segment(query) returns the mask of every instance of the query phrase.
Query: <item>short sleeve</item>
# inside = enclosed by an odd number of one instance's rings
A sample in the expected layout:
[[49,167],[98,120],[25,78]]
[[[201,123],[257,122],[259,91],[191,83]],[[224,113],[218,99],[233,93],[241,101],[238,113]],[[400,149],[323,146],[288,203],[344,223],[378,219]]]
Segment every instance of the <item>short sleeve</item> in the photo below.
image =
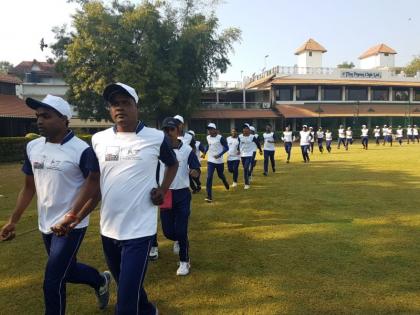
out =
[[94,151],[91,147],[87,147],[83,152],[80,158],[79,165],[79,167],[82,172],[84,177],[86,178],[89,174],[91,172],[98,172],[100,171],[99,164],[98,160]]
[[32,166],[27,153],[27,146],[25,147],[24,156],[24,163],[22,167],[22,172],[27,175],[34,175],[33,172]]
[[160,152],[159,159],[167,166],[171,166],[176,165],[177,161],[176,155],[171,146],[170,139],[166,136],[165,135],[162,143],[160,147]]

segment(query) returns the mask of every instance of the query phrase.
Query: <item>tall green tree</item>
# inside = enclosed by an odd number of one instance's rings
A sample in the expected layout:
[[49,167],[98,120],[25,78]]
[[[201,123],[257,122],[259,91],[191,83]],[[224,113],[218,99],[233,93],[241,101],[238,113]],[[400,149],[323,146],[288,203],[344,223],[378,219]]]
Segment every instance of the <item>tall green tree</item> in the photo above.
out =
[[404,70],[406,74],[412,76],[416,75],[417,72],[420,71],[420,55],[418,55],[413,58],[413,59],[405,68]]
[[202,88],[216,76],[218,72],[225,72],[230,63],[228,57],[233,48],[233,43],[240,40],[240,29],[230,28],[220,32],[217,18],[213,10],[206,12],[200,7],[200,3],[189,0],[185,0],[182,6],[175,7],[167,3],[158,1],[154,2],[145,1],[137,5],[126,2],[113,1],[111,6],[107,6],[101,1],[79,1],[82,5],[73,17],[73,32],[68,33],[65,26],[54,28],[56,41],[51,45],[57,64],[57,69],[62,72],[66,81],[70,86],[68,94],[69,100],[76,106],[81,118],[107,118],[108,114],[101,96],[104,87],[111,82],[120,81],[132,85],[139,92],[142,114],[149,119],[160,119],[165,116],[180,112],[188,117],[199,102]]
[[346,69],[351,69],[355,67],[355,66],[353,62],[349,62],[346,61],[342,62],[343,63],[337,65],[337,68]]
[[0,61],[0,74],[7,74],[10,69],[13,68],[13,64],[9,63],[11,62],[5,61]]

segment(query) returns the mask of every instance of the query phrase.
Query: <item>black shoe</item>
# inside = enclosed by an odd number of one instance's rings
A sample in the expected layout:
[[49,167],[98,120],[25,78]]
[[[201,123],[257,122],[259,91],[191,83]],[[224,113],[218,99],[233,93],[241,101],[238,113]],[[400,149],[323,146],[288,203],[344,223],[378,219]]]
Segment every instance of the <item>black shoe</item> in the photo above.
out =
[[230,186],[228,182],[224,182],[224,185],[227,191],[228,190],[230,189]]
[[96,290],[95,291],[97,297],[98,303],[98,305],[101,310],[105,309],[109,302],[110,292],[109,294],[109,289],[111,281],[112,281],[111,274],[109,271],[104,271],[101,275],[104,279],[105,283]]
[[264,177],[265,176],[267,176],[269,175],[265,172],[263,172]]
[[273,173],[277,172],[276,171],[275,168],[272,169]]

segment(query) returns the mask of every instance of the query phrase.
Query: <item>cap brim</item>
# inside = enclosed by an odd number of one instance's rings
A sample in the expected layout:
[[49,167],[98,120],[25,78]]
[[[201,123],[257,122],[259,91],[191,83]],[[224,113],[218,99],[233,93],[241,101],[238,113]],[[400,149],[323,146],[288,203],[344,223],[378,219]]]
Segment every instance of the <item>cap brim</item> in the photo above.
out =
[[112,97],[112,96],[118,93],[126,95],[130,97],[136,102],[133,96],[126,90],[121,86],[117,84],[114,83],[107,86],[104,91],[103,94],[104,99],[109,103]]
[[65,116],[63,114],[58,111],[53,107],[48,104],[42,102],[38,100],[28,97],[25,102],[28,107],[34,110],[38,109],[40,107],[47,108],[52,110],[61,116]]

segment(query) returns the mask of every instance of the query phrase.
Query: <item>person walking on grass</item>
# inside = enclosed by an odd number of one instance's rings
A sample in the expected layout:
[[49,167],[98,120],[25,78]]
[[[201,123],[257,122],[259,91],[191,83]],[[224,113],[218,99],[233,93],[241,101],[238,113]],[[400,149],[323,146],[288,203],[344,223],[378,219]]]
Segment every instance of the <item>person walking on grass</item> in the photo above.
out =
[[418,143],[420,142],[419,137],[419,132],[417,126],[418,125],[413,125],[413,138],[418,141],[416,142]]
[[324,132],[322,128],[323,127],[319,127],[317,132],[316,134],[317,142],[319,150],[321,153],[322,154],[324,150],[323,145],[324,136]]
[[227,142],[225,138],[219,134],[216,125],[213,123],[209,123],[207,127],[208,133],[207,138],[207,143],[206,152],[202,156],[203,160],[208,154],[207,163],[207,180],[206,184],[207,196],[204,200],[210,204],[213,200],[212,190],[213,180],[214,171],[216,170],[218,176],[222,181],[226,189],[229,190],[229,184],[224,174],[224,168],[223,155],[229,150]]
[[351,146],[353,142],[353,131],[352,133],[351,127],[347,127],[346,134],[346,136],[345,149],[348,150],[350,144]]
[[361,133],[361,137],[363,149],[368,150],[369,131],[369,130],[366,125],[362,125]]
[[250,176],[252,165],[254,149],[254,144],[259,150],[260,155],[262,155],[262,152],[260,144],[256,138],[251,133],[249,124],[243,124],[243,133],[239,137],[239,148],[242,164],[244,171],[244,189],[250,189]]
[[168,200],[168,204],[160,206],[160,216],[163,232],[166,238],[176,242],[174,249],[174,253],[178,252],[180,260],[176,275],[181,276],[185,276],[189,274],[191,265],[190,266],[189,250],[188,227],[189,218],[191,211],[191,195],[189,187],[189,177],[197,178],[200,174],[200,163],[192,148],[178,139],[178,122],[175,118],[168,117],[163,121],[162,128],[171,142],[172,147],[176,155],[179,165],[176,175],[170,186]]
[[326,144],[326,148],[329,154],[330,152],[331,154],[331,145],[333,140],[332,136],[332,132],[328,129],[327,128],[325,134]]
[[344,146],[346,146],[346,133],[343,125],[340,125],[338,131],[338,145],[337,149],[340,149],[341,143]]
[[403,136],[404,131],[402,127],[400,126],[398,126],[398,129],[396,131],[396,139],[400,145],[400,146],[402,145],[404,134]]
[[[147,127],[138,118],[138,96],[134,88],[122,83],[114,83],[107,86],[102,95],[109,106],[109,113],[115,125],[92,136],[92,146],[95,153],[95,158],[85,185],[79,194],[64,220],[55,226],[54,230],[57,235],[66,235],[82,221],[89,211],[84,211],[83,205],[94,196],[101,193],[102,197],[100,216],[100,226],[103,249],[106,261],[117,284],[117,297],[115,315],[132,314],[154,315],[158,313],[157,309],[149,300],[143,286],[148,264],[148,258],[152,241],[157,231],[157,206],[163,203],[166,194],[177,172],[178,162],[170,141],[162,131]],[[158,161],[164,162],[166,168],[162,183],[158,186],[156,179]]]
[[[192,129],[187,132],[192,136],[192,140],[190,143],[190,145],[197,157],[200,162],[201,162],[201,155],[205,152],[205,148],[201,142],[195,138],[195,133]],[[190,177],[190,187],[192,191],[193,194],[197,193],[201,191],[201,183],[200,176],[195,178],[194,177]]]
[[385,145],[388,139],[388,126],[386,125],[384,125],[382,129],[383,143],[383,145]]
[[412,143],[414,143],[413,129],[411,125],[408,125],[407,128],[406,132],[407,136],[407,144],[409,144],[411,140]]
[[389,126],[387,129],[386,142],[389,143],[392,148],[393,145],[393,131],[392,126]]
[[293,132],[291,131],[289,126],[287,126],[284,131],[281,139],[284,143],[284,147],[287,155],[286,163],[289,163],[290,161],[291,152],[292,148],[293,141],[295,141],[295,137],[293,136]]
[[314,132],[313,127],[309,127],[309,130],[311,135],[310,146],[310,150],[311,154],[313,154],[313,150],[315,141],[315,130]]
[[374,130],[373,131],[377,147],[379,144],[380,146],[380,133],[381,131],[379,126],[376,126]]
[[[51,228],[65,217],[72,218],[73,214],[66,212],[72,207],[74,199],[84,184],[89,172],[94,154],[91,147],[74,135],[73,131],[69,130],[68,125],[71,115],[70,105],[60,97],[48,95],[41,101],[30,98],[26,98],[26,104],[36,111],[37,122],[38,128],[42,136],[28,143],[25,152],[25,159],[22,170],[25,175],[24,185],[18,196],[15,208],[7,224],[1,229],[0,236],[1,240],[5,241],[13,239],[15,235],[16,225],[35,194],[37,195],[38,225],[48,256],[45,270],[43,287],[45,308],[45,315],[64,315],[66,311],[66,283],[75,283],[88,285],[94,289],[98,300],[99,308],[103,309],[108,305],[111,277],[108,271],[101,273],[94,268],[78,261],[76,257],[89,223],[89,217],[85,217],[74,230],[65,237],[53,235]],[[100,198],[98,194],[94,194],[81,205],[87,212],[92,211],[96,206]]]
[[256,154],[257,150],[257,146],[256,143],[258,142],[259,144],[259,136],[257,132],[256,134],[256,129],[254,126],[250,126],[250,131],[257,141],[252,143],[253,149],[253,154],[252,161],[249,178],[250,180],[251,181],[252,181],[252,177],[253,171],[257,163]]
[[312,137],[311,133],[306,125],[303,125],[302,129],[299,134],[300,134],[300,143],[302,154],[302,156],[305,164],[310,162],[309,153],[308,154],[310,144]]
[[232,172],[233,180],[232,187],[237,187],[238,181],[238,174],[240,159],[239,143],[238,132],[236,128],[232,128],[231,130],[231,134],[232,135],[227,138],[228,149],[229,148],[227,160],[228,170],[231,174]]
[[266,131],[263,135],[264,141],[264,170],[263,175],[266,176],[268,175],[268,166],[270,160],[270,162],[273,173],[275,173],[275,142],[277,138],[275,134],[272,130],[272,128],[271,124],[267,124],[266,127]]

